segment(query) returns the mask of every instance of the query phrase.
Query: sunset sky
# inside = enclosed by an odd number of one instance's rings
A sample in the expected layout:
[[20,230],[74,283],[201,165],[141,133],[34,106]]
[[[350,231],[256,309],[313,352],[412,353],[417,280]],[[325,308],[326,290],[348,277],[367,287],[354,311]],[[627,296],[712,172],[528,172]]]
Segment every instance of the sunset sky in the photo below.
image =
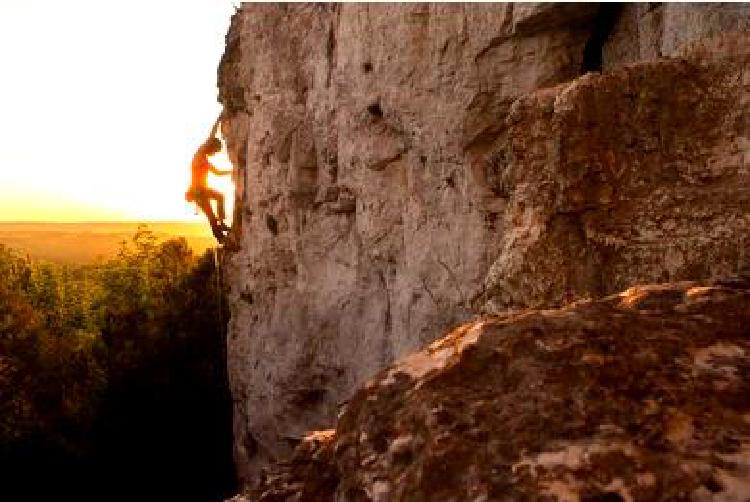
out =
[[224,47],[224,38],[235,3],[231,0],[0,0],[0,61],[2,65],[0,84],[0,221],[200,220],[184,199],[192,153],[207,134],[221,108],[216,101],[216,69]]

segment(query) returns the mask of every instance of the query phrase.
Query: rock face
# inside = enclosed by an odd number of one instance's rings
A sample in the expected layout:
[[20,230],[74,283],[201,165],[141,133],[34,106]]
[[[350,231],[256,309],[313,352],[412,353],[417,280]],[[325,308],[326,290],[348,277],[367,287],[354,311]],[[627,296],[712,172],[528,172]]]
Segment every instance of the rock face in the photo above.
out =
[[271,471],[248,497],[260,501],[496,501],[537,500],[580,501],[743,501],[750,493],[750,276],[708,284],[676,283],[639,287],[596,301],[585,301],[557,310],[525,310],[487,318],[465,325],[380,373],[355,394],[338,421],[336,432],[314,435],[305,440],[288,467]]
[[750,45],[747,37],[726,37],[702,47],[685,60],[665,60],[628,66],[600,75],[591,73],[570,83],[532,93],[516,100],[509,114],[507,140],[490,148],[490,154],[507,194],[498,256],[487,274],[485,296],[490,311],[508,307],[553,305],[574,298],[603,296],[637,283],[709,277],[731,272],[743,264],[750,248],[750,191],[746,190],[750,181]]
[[[608,294],[638,282],[705,278],[735,270],[744,262],[748,222],[748,42],[741,33],[724,33],[720,40],[705,41],[705,35],[747,28],[747,7],[700,6],[700,16],[686,6],[627,7],[613,13],[590,4],[251,5],[242,5],[233,19],[219,73],[220,98],[226,109],[222,127],[238,175],[234,238],[241,248],[229,257],[226,273],[232,309],[228,343],[229,374],[235,403],[236,460],[241,479],[251,480],[267,462],[285,457],[305,431],[330,427],[341,403],[374,372],[477,314],[515,307],[556,305],[571,299]],[[624,64],[654,59],[660,52],[686,59]],[[576,77],[599,65],[611,72]]]
[[622,5],[616,15],[615,24],[603,47],[602,62],[606,70],[628,62],[655,60],[661,57],[674,57],[682,55],[691,45],[724,33],[750,31],[750,4],[744,3],[631,3]]

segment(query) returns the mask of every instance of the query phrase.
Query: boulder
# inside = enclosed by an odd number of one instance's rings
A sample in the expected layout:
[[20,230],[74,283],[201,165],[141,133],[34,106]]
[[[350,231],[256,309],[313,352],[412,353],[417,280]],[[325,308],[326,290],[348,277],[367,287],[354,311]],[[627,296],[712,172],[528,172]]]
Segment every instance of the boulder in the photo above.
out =
[[514,311],[465,324],[427,347],[386,368],[357,391],[340,416],[334,436],[331,431],[310,436],[289,465],[272,468],[245,500],[262,501],[500,501],[550,500],[567,501],[744,501],[750,492],[750,273],[710,283],[679,282],[635,287],[600,300],[578,302],[559,309]]

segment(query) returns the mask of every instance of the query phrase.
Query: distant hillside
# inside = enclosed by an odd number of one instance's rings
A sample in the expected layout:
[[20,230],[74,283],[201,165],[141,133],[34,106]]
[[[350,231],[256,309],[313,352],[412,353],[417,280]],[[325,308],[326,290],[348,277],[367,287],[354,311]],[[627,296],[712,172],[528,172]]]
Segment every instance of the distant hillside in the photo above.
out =
[[98,259],[113,256],[117,251],[122,241],[130,240],[140,224],[144,224],[161,239],[167,239],[175,237],[184,237],[196,253],[202,253],[205,249],[215,246],[216,242],[211,235],[208,225],[201,223],[177,222],[110,222],[78,223],[8,223],[0,222],[0,243],[27,253],[33,258],[46,260],[66,264],[85,264],[94,262]]

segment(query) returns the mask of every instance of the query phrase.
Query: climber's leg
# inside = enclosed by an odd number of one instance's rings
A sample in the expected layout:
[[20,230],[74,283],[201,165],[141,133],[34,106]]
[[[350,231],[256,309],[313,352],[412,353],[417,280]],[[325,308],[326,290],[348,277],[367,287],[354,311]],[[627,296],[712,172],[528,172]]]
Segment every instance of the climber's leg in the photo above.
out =
[[211,198],[205,194],[201,194],[201,196],[197,197],[195,201],[199,208],[203,211],[207,218],[211,227],[213,235],[219,242],[223,242],[225,237],[224,233],[224,224],[217,219],[211,205]]
[[226,237],[225,233],[224,235],[225,226],[218,223],[214,219],[211,223],[212,232],[214,236],[219,243],[223,243]]
[[212,199],[216,201],[217,213],[218,219],[222,221],[225,219],[225,213],[224,198],[223,194],[217,191],[212,189],[206,188],[204,191],[205,195],[209,200]]
[[223,194],[217,191],[210,189],[206,189],[205,192],[207,197],[216,201],[216,207],[218,215],[218,225],[223,231],[227,231],[231,230],[229,226],[226,225],[224,221],[225,217],[225,211],[224,198]]

